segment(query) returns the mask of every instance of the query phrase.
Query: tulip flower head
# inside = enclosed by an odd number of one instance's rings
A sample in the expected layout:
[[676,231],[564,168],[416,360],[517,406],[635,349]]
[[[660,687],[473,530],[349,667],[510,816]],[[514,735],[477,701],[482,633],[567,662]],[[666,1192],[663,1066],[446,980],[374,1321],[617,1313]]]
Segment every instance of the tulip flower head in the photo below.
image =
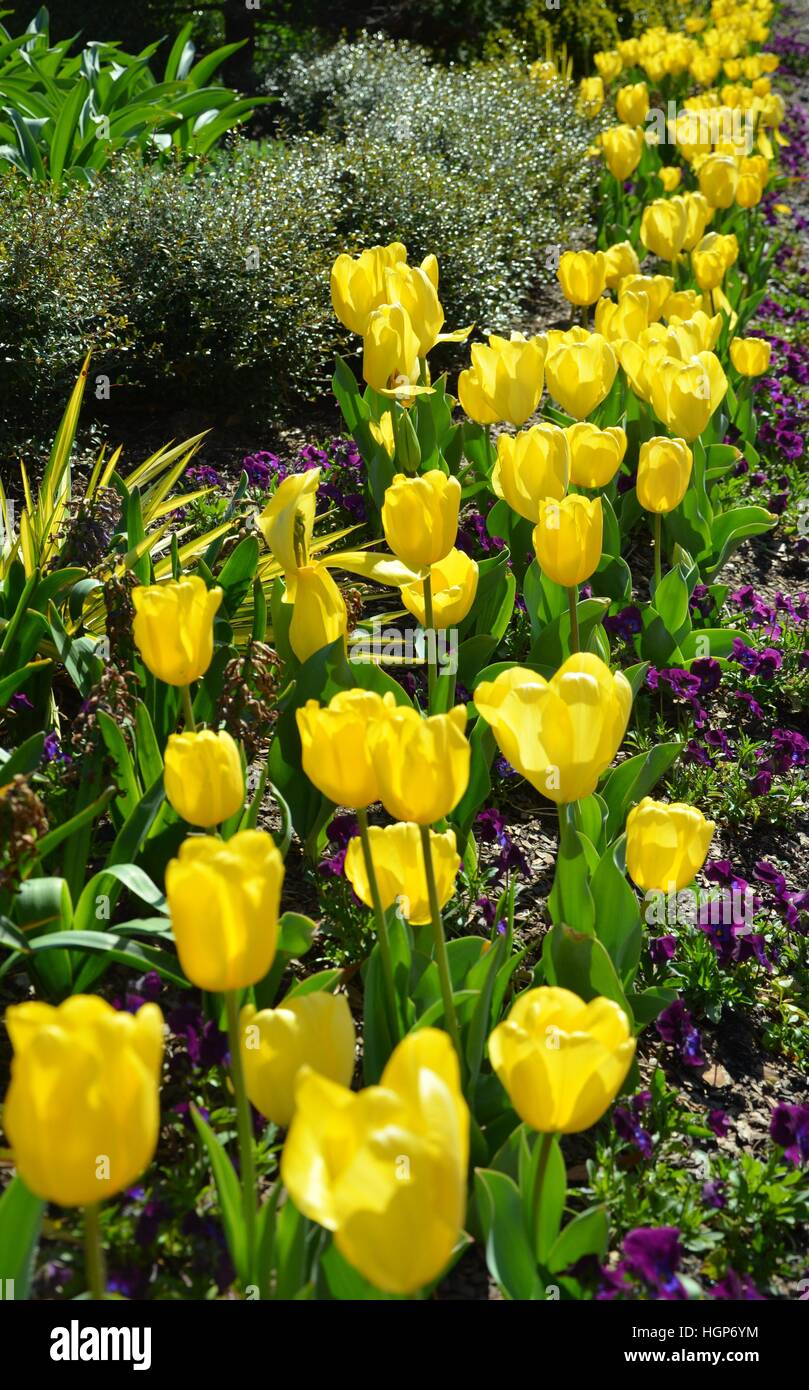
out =
[[285,1000],[278,1008],[256,1011],[255,1005],[247,1005],[242,1009],[239,1022],[242,1061],[248,1097],[258,1111],[278,1127],[288,1128],[294,1113],[296,1082],[304,1067],[344,1087],[349,1087],[354,1072],[356,1040],[354,1025],[346,997],[320,991]]
[[659,514],[670,512],[679,505],[686,493],[691,475],[693,460],[692,452],[685,440],[663,436],[657,436],[642,443],[640,448],[637,478],[637,494],[640,505],[648,511]]
[[498,497],[504,498],[512,509],[527,520],[536,521],[541,503],[545,498],[554,498],[561,501],[567,489],[569,474],[569,457],[568,442],[565,432],[555,424],[544,421],[513,436],[503,433],[497,437],[497,456],[492,475],[492,489]]
[[[295,576],[294,607],[289,629],[289,642],[298,661],[302,663],[315,653],[346,635],[348,620],[345,602],[339,588],[323,563],[301,566]],[[290,598],[287,590],[286,602]]]
[[570,458],[570,480],[575,486],[587,488],[599,488],[607,486],[619,469],[627,448],[627,436],[622,428],[613,426],[602,430],[589,422],[579,422],[566,428]]
[[523,334],[514,332],[509,340],[497,335],[489,335],[488,346],[475,342],[471,348],[472,366],[458,374],[458,392],[461,405],[471,420],[483,425],[502,422],[520,426],[536,411],[543,389],[543,372],[547,341],[540,335],[526,339]]
[[394,554],[411,568],[416,570],[431,566],[445,559],[454,546],[457,532],[461,490],[458,480],[435,469],[416,477],[409,477],[398,473],[386,490],[382,510],[382,519],[386,540]]
[[737,338],[731,339],[730,348],[730,355],[732,364],[739,374],[745,377],[756,377],[764,374],[769,367],[771,354],[771,343],[765,339],[757,338]]
[[326,797],[337,805],[360,809],[378,800],[380,793],[375,761],[370,748],[371,728],[395,709],[393,695],[386,691],[384,696],[372,691],[357,688],[338,692],[325,707],[310,699],[295,712],[301,744],[303,769],[309,779]]
[[577,586],[593,574],[601,560],[603,540],[603,510],[600,496],[593,499],[572,493],[560,502],[546,500],[540,506],[538,522],[533,533],[533,541],[539,567],[554,582],[566,588]]
[[601,144],[608,169],[613,176],[621,182],[626,181],[638,166],[643,152],[644,144],[644,133],[639,127],[627,124],[618,124],[607,129],[601,136]]
[[573,305],[586,306],[596,302],[605,290],[606,264],[604,252],[576,251],[565,251],[560,258],[557,270],[557,275],[565,298]]
[[370,751],[376,765],[381,803],[392,817],[404,821],[413,821],[422,826],[432,824],[448,815],[459,802],[468,784],[470,764],[470,747],[465,735],[466,707],[460,704],[447,713],[424,718],[411,707],[400,706],[390,711],[387,717],[372,726],[369,736]]
[[[477,593],[479,572],[478,563],[463,551],[453,548],[444,558],[430,567],[432,602],[432,626],[438,630],[450,628],[462,622],[471,609]],[[422,627],[427,627],[424,585],[420,579],[403,585],[400,592],[404,606],[418,621]]]
[[575,419],[580,420],[591,414],[608,395],[616,376],[618,365],[616,355],[607,340],[598,333],[589,333],[583,328],[575,327],[551,340],[546,364],[546,378],[549,392],[564,410]]
[[140,585],[131,590],[135,613],[133,624],[133,638],[144,664],[155,677],[173,686],[188,685],[206,673],[213,656],[213,620],[223,598],[223,590],[217,586],[209,590],[201,577],[192,577],[147,586]]
[[[419,826],[412,822],[399,822],[385,827],[371,826],[368,832],[383,910],[399,901],[403,915],[414,926],[424,925],[432,919]],[[439,908],[443,908],[452,898],[461,861],[457,852],[455,832],[451,829],[441,833],[429,831],[433,869],[435,874]],[[356,894],[367,907],[374,907],[360,837],[354,837],[349,843],[345,858],[344,871]]]
[[295,579],[298,569],[308,564],[308,554],[312,539],[317,503],[317,492],[320,480],[320,469],[314,468],[285,478],[279,485],[267,505],[257,519],[257,524],[268,547],[284,572],[289,601],[294,601]]
[[225,730],[217,732],[206,729],[198,732],[190,731],[170,735],[166,747],[164,761],[164,782],[166,797],[173,809],[190,824],[207,828],[225,821],[243,806],[245,794],[245,780],[238,746]]
[[714,823],[706,819],[698,808],[685,803],[664,803],[645,797],[629,814],[627,819],[626,860],[628,873],[642,891],[678,892],[690,884],[705,862],[715,827]]
[[355,259],[345,253],[337,257],[331,269],[331,290],[332,302],[336,316],[349,330],[362,336],[366,333],[370,314],[384,302],[386,294],[385,270],[407,260],[407,251],[402,243],[394,242],[384,247],[380,246],[364,250]]

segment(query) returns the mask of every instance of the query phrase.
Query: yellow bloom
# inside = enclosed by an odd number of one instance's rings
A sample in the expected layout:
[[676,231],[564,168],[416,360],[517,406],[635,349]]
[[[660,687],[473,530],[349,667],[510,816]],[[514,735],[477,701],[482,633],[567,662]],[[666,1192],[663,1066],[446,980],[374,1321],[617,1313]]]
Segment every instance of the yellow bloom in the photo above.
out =
[[604,82],[609,82],[620,75],[623,69],[623,63],[620,52],[616,50],[608,50],[595,53],[594,58],[595,65]]
[[165,751],[164,784],[167,799],[176,812],[190,824],[207,828],[226,820],[243,807],[245,793],[245,781],[238,747],[228,732],[205,729],[198,732],[187,731],[169,736]]
[[605,286],[606,267],[604,253],[584,251],[579,252],[567,251],[561,256],[557,270],[558,278],[565,298],[572,304],[579,306],[589,305],[595,302],[603,293]]
[[55,1007],[37,1000],[8,1007],[5,1022],[12,1043],[11,1080],[2,1117],[17,1173],[35,1196],[68,1207],[94,1204],[132,1184],[152,1161],[159,1130],[159,1088],[163,1042],[163,1017],[155,1003],[144,1004],[135,1015],[117,1011],[98,996],[73,995]]
[[619,121],[631,127],[642,126],[646,118],[649,108],[649,102],[648,89],[645,82],[625,85],[618,89],[616,96],[616,110]]
[[306,1216],[334,1233],[335,1243],[342,1256],[376,1287],[388,1293],[410,1294],[436,1279],[447,1265],[464,1222],[469,1151],[469,1112],[461,1092],[458,1060],[447,1034],[427,1027],[409,1035],[394,1050],[379,1083],[356,1094],[312,1072],[302,1071],[296,1087],[296,1109],[282,1156],[280,1175],[296,1206]]
[[754,377],[762,375],[769,368],[771,353],[771,345],[769,341],[759,338],[737,338],[731,339],[730,348],[730,355],[732,364],[741,375],[747,377]]
[[738,167],[735,160],[729,157],[720,155],[711,155],[700,166],[698,174],[699,189],[712,208],[728,209],[734,202],[738,180]]
[[679,356],[684,362],[700,351],[712,351],[718,340],[722,327],[722,315],[718,313],[710,317],[698,309],[689,319],[682,319],[673,314],[670,318],[666,338],[667,347],[672,356]]
[[[383,909],[387,909],[401,899],[403,916],[414,926],[430,923],[431,913],[419,826],[412,822],[398,822],[387,827],[371,826],[369,830],[372,858],[378,882]],[[431,850],[440,909],[453,897],[456,878],[461,862],[457,853],[455,832],[451,829],[441,833],[430,831]],[[349,843],[345,858],[344,871],[358,897],[369,907],[373,905],[360,838],[355,836]]]
[[364,808],[379,799],[379,785],[369,743],[369,734],[374,723],[384,718],[393,704],[393,696],[357,688],[339,692],[324,706],[311,699],[296,711],[296,721],[301,741],[303,769],[310,781],[333,803],[355,809]]
[[278,914],[284,871],[283,860],[270,834],[260,830],[243,830],[226,841],[207,836],[194,836],[183,841],[177,858],[170,861],[165,873],[166,895],[180,962],[187,977],[202,990],[217,991],[245,988],[262,980],[275,958],[278,933]]
[[682,175],[682,171],[680,167],[676,166],[663,166],[657,171],[657,175],[667,193],[673,193],[681,183]]
[[569,470],[568,442],[564,431],[552,423],[543,422],[513,436],[501,434],[497,442],[497,456],[492,475],[492,488],[498,497],[504,498],[512,509],[527,520],[536,521],[541,501],[549,497],[561,500],[567,489]]
[[688,218],[688,210],[684,199],[678,196],[665,199],[658,199],[649,204],[644,210],[641,223],[640,235],[643,245],[661,260],[674,261],[682,248],[685,240]]
[[617,373],[617,359],[611,345],[599,333],[588,333],[584,328],[573,328],[561,336],[557,343],[549,352],[546,368],[548,390],[563,409],[575,419],[581,420],[590,414],[608,395]]
[[184,579],[134,587],[131,600],[134,606],[133,637],[143,662],[153,675],[168,684],[178,686],[190,684],[206,673],[213,656],[213,630],[214,618],[223,598],[223,591],[218,586],[208,590],[202,578],[194,576]]
[[651,381],[651,402],[658,417],[671,432],[691,442],[701,434],[726,394],[727,380],[718,358],[712,352],[702,351],[685,362],[669,357],[660,360]]
[[704,235],[705,229],[713,215],[713,210],[706,199],[701,193],[688,191],[683,195],[686,205],[688,216],[686,233],[683,245],[684,250],[692,250]]
[[570,480],[575,486],[590,488],[604,487],[611,481],[621,464],[627,447],[627,436],[621,427],[609,427],[603,430],[588,422],[579,422],[566,428],[570,457]]
[[538,562],[543,571],[551,580],[565,587],[575,587],[590,577],[601,560],[603,537],[603,515],[601,498],[590,499],[574,493],[561,501],[547,500],[540,505],[538,522],[533,532],[533,542]]
[[379,421],[369,421],[369,428],[372,435],[378,445],[383,448],[390,458],[394,457],[396,448],[393,418],[391,411],[385,411]]
[[321,470],[314,468],[287,477],[279,485],[264,510],[257,518],[257,524],[268,547],[284,572],[290,601],[294,598],[294,577],[298,569],[307,563],[308,550],[312,539]]
[[593,653],[578,653],[567,659],[549,682],[529,669],[513,667],[501,673],[493,682],[481,682],[474,691],[475,707],[492,728],[499,748],[508,761],[541,793],[558,804],[581,799],[595,791],[599,778],[613,759],[623,739],[632,705],[631,687],[621,672],[614,673]]
[[370,314],[385,301],[385,269],[407,259],[407,250],[401,243],[393,242],[389,246],[366,249],[355,258],[345,254],[338,256],[332,267],[330,279],[332,302],[336,316],[351,331],[361,335],[365,334]]
[[704,301],[703,296],[692,290],[673,291],[666,300],[661,315],[667,320],[675,316],[683,320],[690,319],[697,311],[702,310]]
[[599,300],[595,311],[595,331],[603,335],[612,345],[625,338],[635,342],[648,326],[649,303],[645,295],[629,292],[622,295],[617,303],[606,296]]
[[[401,263],[385,272],[386,300],[390,305],[399,304],[406,312],[418,342],[418,356],[424,356],[435,346],[444,323],[445,315],[437,295],[437,288],[424,267],[413,267]],[[430,269],[436,258],[430,257]]]
[[250,1101],[262,1115],[281,1128],[289,1127],[295,1108],[295,1085],[304,1067],[342,1086],[349,1086],[354,1070],[356,1039],[354,1025],[346,997],[319,991],[285,1000],[278,1008],[256,1011],[254,1004],[246,1005],[241,1011],[239,1029],[245,1084]]
[[347,630],[347,610],[340,590],[323,564],[301,566],[296,575],[294,607],[289,629],[289,641],[295,656],[302,663],[315,653],[345,635]]
[[363,379],[374,389],[380,392],[403,384],[414,383],[418,377],[419,338],[405,309],[399,303],[382,305],[370,314],[363,340]]
[[433,565],[444,559],[453,547],[456,540],[461,490],[458,480],[434,469],[416,478],[397,473],[385,493],[382,509],[382,520],[386,540],[393,553],[413,570]]
[[664,307],[673,289],[674,282],[672,276],[662,275],[651,276],[638,274],[622,279],[619,286],[619,303],[628,294],[638,296],[646,300],[648,320],[650,324],[660,318]]
[[595,117],[602,108],[604,101],[604,85],[601,76],[582,78],[579,85],[579,107],[587,117]]
[[600,137],[608,169],[621,183],[629,178],[639,164],[644,146],[644,137],[641,128],[624,124],[609,127]]
[[543,337],[537,336],[527,339],[520,333],[512,333],[510,340],[490,334],[488,346],[476,343],[471,346],[472,366],[459,374],[458,391],[461,404],[469,418],[484,425],[505,421],[519,427],[533,414],[537,407],[542,393],[546,343]]
[[617,289],[621,281],[625,277],[638,274],[640,268],[637,254],[629,241],[623,241],[612,245],[605,252],[605,283],[607,288]]
[[736,202],[738,206],[744,209],[752,208],[760,202],[763,195],[763,187],[757,178],[751,174],[742,174],[739,178],[736,190]]
[[497,1026],[488,1041],[491,1062],[521,1120],[541,1133],[576,1133],[590,1128],[602,1117],[624,1083],[634,1055],[635,1045],[625,1013],[615,1001],[600,996],[585,1004],[576,994],[558,987],[539,987],[519,995],[506,1020]]
[[637,494],[640,505],[649,511],[656,513],[666,513],[678,506],[685,494],[691,475],[693,459],[691,450],[683,439],[671,439],[665,436],[658,436],[641,443],[637,476]]
[[[461,550],[454,548],[443,559],[430,567],[432,593],[433,627],[439,629],[454,627],[464,619],[472,608],[477,592],[479,572],[477,562]],[[401,592],[402,601],[406,609],[415,616],[422,627],[426,627],[426,618],[423,581],[417,580],[402,587]]]
[[376,767],[382,804],[392,817],[404,821],[411,820],[421,825],[429,825],[449,815],[464,794],[468,783],[470,764],[470,746],[465,736],[466,706],[458,705],[447,713],[423,718],[411,707],[398,707],[371,728],[369,737],[370,751]]
[[643,891],[658,890],[665,892],[678,892],[692,882],[705,861],[715,827],[696,807],[685,803],[666,803],[656,801],[647,796],[628,814],[626,825],[626,867],[635,884]]

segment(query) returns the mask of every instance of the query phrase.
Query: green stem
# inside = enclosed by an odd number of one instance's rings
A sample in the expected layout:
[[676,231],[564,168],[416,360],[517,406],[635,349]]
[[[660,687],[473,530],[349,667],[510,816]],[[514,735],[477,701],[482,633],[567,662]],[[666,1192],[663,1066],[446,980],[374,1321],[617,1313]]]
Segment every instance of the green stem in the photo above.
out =
[[539,1244],[539,1225],[541,1210],[542,1192],[549,1158],[554,1135],[550,1133],[542,1133],[539,1139],[540,1151],[535,1174],[531,1203],[531,1234],[534,1250],[538,1252]]
[[559,842],[560,850],[566,825],[566,803],[560,802],[557,805],[557,809],[559,828]]
[[442,994],[446,1027],[457,1053],[463,1072],[463,1064],[458,1023],[452,993],[452,985],[447,950],[432,858],[429,827],[421,824],[420,832],[433,931],[435,957],[437,962]]
[[654,514],[654,560],[655,590],[660,585],[662,577],[662,518],[660,512]]
[[580,311],[581,325],[585,330],[589,330],[589,305],[582,305]]
[[94,1300],[106,1300],[106,1272],[100,1225],[100,1206],[96,1202],[84,1207],[84,1227],[85,1273],[90,1294]]
[[429,571],[423,580],[423,588],[425,612],[425,635],[428,681],[428,714],[434,714],[435,694],[437,677],[436,664],[436,647],[433,608],[431,575]]
[[191,697],[190,686],[187,684],[181,686],[182,707],[184,715],[186,727],[186,731],[196,732],[196,725],[193,712]]
[[232,1077],[236,1103],[238,1137],[244,1220],[247,1250],[247,1283],[253,1278],[254,1266],[256,1213],[256,1187],[251,1114],[245,1083],[239,1031],[238,1006],[238,990],[227,990],[225,994]]
[[571,629],[570,643],[571,647],[571,653],[578,653],[580,650],[580,637],[577,611],[578,595],[578,588],[574,585],[567,588],[567,594],[570,617]]
[[393,967],[393,962],[388,931],[372,854],[366,808],[359,808],[357,814],[360,836],[366,872],[368,879],[375,918],[388,1006],[389,1018],[394,1045],[398,1042],[400,1034]]

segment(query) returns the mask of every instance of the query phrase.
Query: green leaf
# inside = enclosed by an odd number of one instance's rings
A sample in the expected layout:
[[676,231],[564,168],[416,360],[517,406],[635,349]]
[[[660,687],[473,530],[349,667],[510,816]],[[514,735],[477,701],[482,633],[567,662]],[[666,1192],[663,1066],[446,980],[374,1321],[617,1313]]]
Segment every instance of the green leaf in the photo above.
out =
[[[19,1301],[27,1300],[29,1294],[43,1216],[46,1204],[42,1199],[36,1197],[27,1189],[20,1176],[14,1176],[0,1199],[0,1288],[5,1284],[5,1297]],[[9,1283],[13,1287],[9,1293]]]
[[252,1271],[247,1270],[247,1244],[239,1181],[231,1161],[213,1131],[203,1118],[196,1106],[191,1104],[191,1113],[195,1126],[207,1152],[215,1181],[227,1244],[236,1271],[242,1284],[249,1283]]
[[679,741],[656,745],[646,753],[640,753],[622,763],[610,773],[600,790],[600,794],[608,807],[607,836],[608,842],[613,839],[623,826],[628,809],[646,796],[678,757],[683,746]]
[[567,988],[587,1002],[600,995],[614,1000],[624,1009],[631,1021],[632,1012],[614,966],[603,944],[594,936],[576,931],[566,925],[556,924],[544,937],[542,958],[547,984]]
[[587,839],[575,829],[565,808],[561,831],[561,841],[557,855],[554,882],[547,902],[552,921],[556,923],[564,922],[581,932],[592,933],[595,928],[595,909],[589,881],[590,875],[586,850]]
[[551,1273],[562,1272],[586,1256],[595,1254],[602,1262],[606,1255],[609,1239],[609,1229],[606,1208],[598,1207],[578,1214],[567,1225],[551,1247],[547,1260],[547,1266]]
[[534,1255],[525,1229],[521,1196],[515,1182],[505,1174],[491,1169],[478,1168],[475,1172],[474,1188],[476,1204],[485,1242],[487,1267],[505,1297],[515,1300],[540,1300],[544,1292],[537,1270]]
[[627,983],[637,969],[642,939],[642,928],[640,910],[636,896],[626,879],[623,869],[624,836],[608,847],[591,881],[591,889],[595,907],[596,934],[606,949],[621,979]]

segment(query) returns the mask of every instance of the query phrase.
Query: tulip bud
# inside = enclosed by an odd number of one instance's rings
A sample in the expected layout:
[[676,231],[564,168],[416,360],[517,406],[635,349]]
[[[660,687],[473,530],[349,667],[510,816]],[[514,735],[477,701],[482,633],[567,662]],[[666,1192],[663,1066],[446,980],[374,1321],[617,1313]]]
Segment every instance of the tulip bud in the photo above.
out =
[[379,1290],[395,1294],[411,1294],[436,1280],[447,1266],[461,1232],[465,1215],[469,1142],[469,1112],[461,1092],[458,1060],[448,1035],[428,1027],[409,1034],[394,1050],[377,1086],[356,1094],[304,1068],[296,1085],[296,1109],[282,1155],[281,1178],[300,1213],[331,1231],[339,1253]]
[[640,505],[648,511],[661,514],[672,511],[682,500],[688,487],[692,469],[692,453],[685,440],[658,436],[641,443],[637,476],[637,494]]
[[420,825],[429,825],[447,816],[459,802],[468,784],[470,764],[470,746],[465,736],[466,706],[460,705],[446,713],[423,718],[411,707],[398,707],[371,728],[369,738],[370,750],[376,767],[382,804],[390,815],[400,820],[411,820]]
[[584,251],[579,252],[567,251],[561,256],[557,270],[558,278],[565,298],[573,305],[584,306],[594,303],[602,294],[605,288],[606,267],[604,253]]
[[660,179],[666,193],[673,193],[681,183],[682,175],[682,170],[677,166],[662,166],[657,172],[658,179]]
[[595,792],[598,780],[613,759],[624,737],[632,703],[632,690],[622,673],[614,673],[594,654],[584,652],[568,658],[549,682],[534,671],[518,667],[507,668],[492,682],[481,682],[474,691],[475,708],[491,727],[501,753],[539,792],[558,804],[581,799]]
[[731,361],[736,370],[744,377],[757,377],[766,372],[770,364],[771,350],[771,343],[765,339],[757,338],[738,338],[731,339],[730,348]]
[[740,176],[736,190],[736,204],[743,209],[748,209],[758,205],[763,195],[763,189],[758,179],[753,174],[745,174]]
[[688,191],[683,195],[687,212],[687,226],[683,246],[684,250],[692,250],[702,238],[706,228],[713,215],[713,210],[706,199],[701,193]]
[[541,501],[547,498],[563,499],[567,489],[569,470],[568,444],[565,432],[554,424],[543,422],[513,436],[500,434],[497,441],[497,458],[492,475],[492,489],[498,497],[504,498],[512,509],[527,520],[536,521]]
[[[378,883],[382,906],[385,911],[401,899],[402,913],[413,927],[431,922],[431,912],[419,826],[412,822],[398,822],[385,827],[373,826],[369,828],[371,855]],[[429,831],[433,867],[436,880],[439,908],[443,908],[452,897],[461,860],[457,853],[455,832],[451,829],[441,833]],[[344,871],[355,893],[367,907],[374,907],[360,837],[353,837],[349,843],[345,858]]]
[[155,677],[173,686],[188,685],[206,673],[213,656],[213,620],[223,598],[223,591],[218,586],[208,590],[203,580],[196,575],[185,579],[137,586],[132,591],[132,600],[135,611],[133,623],[133,638],[144,664]]
[[541,1133],[577,1133],[590,1128],[601,1118],[623,1085],[636,1050],[626,1015],[615,1001],[599,996],[587,1003],[568,990],[556,987],[541,987],[519,994],[507,1017],[489,1037],[489,1054],[493,1067],[522,1121]]
[[696,807],[685,803],[663,803],[645,797],[629,814],[626,824],[626,865],[631,878],[642,891],[678,892],[690,884],[705,862],[715,827]]
[[600,111],[604,102],[604,85],[601,76],[582,78],[579,85],[579,108],[584,115],[591,118],[595,117]]
[[727,389],[727,380],[717,357],[712,352],[702,351],[685,362],[669,357],[663,358],[657,365],[651,380],[651,400],[655,413],[671,432],[690,442],[701,434],[724,397]]
[[[478,564],[463,551],[453,547],[445,558],[430,567],[432,598],[432,627],[438,630],[451,628],[462,622],[471,609],[477,592],[479,573]],[[401,594],[403,605],[418,621],[423,628],[427,626],[423,583],[420,579],[402,587]]]
[[225,730],[217,732],[208,729],[197,732],[187,731],[169,736],[165,751],[164,783],[167,800],[176,812],[190,824],[207,828],[226,820],[243,807],[245,793],[244,775],[238,746]]
[[580,328],[573,328],[563,335],[549,351],[546,368],[548,390],[564,410],[575,419],[581,420],[591,413],[608,396],[617,372],[617,358],[610,344],[599,333],[590,333]]
[[404,474],[408,476],[413,476],[417,474],[421,460],[421,449],[410,411],[405,409],[398,416],[395,426],[396,448],[396,458]]
[[548,500],[541,504],[538,523],[533,532],[533,541],[538,563],[545,574],[556,583],[568,588],[576,586],[591,577],[601,560],[603,537],[603,517],[601,498],[590,499],[573,493],[559,502]]
[[382,696],[373,691],[358,688],[338,692],[324,708],[315,700],[309,700],[296,711],[296,721],[301,741],[303,769],[310,781],[334,804],[357,809],[365,807],[379,799],[379,786],[369,741],[371,726],[386,716],[393,703],[393,697],[389,692]]
[[637,254],[629,241],[623,241],[612,245],[604,252],[605,262],[605,283],[607,288],[617,289],[621,281],[625,277],[638,274],[640,268]]
[[658,199],[648,205],[644,210],[641,223],[640,236],[645,247],[661,260],[674,261],[682,248],[685,240],[688,218],[687,206],[683,198],[676,196],[668,199]]
[[512,333],[510,340],[490,334],[488,346],[476,343],[471,346],[472,366],[459,374],[458,391],[461,404],[468,417],[483,426],[504,421],[520,427],[536,410],[542,393],[546,343],[540,335],[527,340],[522,334]]
[[644,136],[640,128],[624,124],[619,124],[604,131],[600,139],[609,171],[622,183],[629,178],[639,164],[644,149]]
[[385,493],[382,510],[382,520],[386,540],[393,553],[412,569],[420,569],[435,564],[445,558],[454,545],[457,533],[461,489],[457,479],[446,475],[437,468],[417,477],[409,478],[397,473]]
[[297,572],[293,612],[289,630],[289,642],[298,661],[303,663],[313,654],[346,634],[348,622],[345,604],[340,590],[323,564],[302,566]]
[[255,1005],[246,1005],[241,1011],[239,1028],[242,1061],[248,1098],[258,1111],[281,1129],[288,1127],[294,1114],[296,1083],[304,1067],[346,1088],[350,1085],[354,1069],[356,1040],[354,1025],[345,995],[335,995],[320,991],[285,1000],[278,1008],[256,1011]]
[[729,157],[717,155],[711,155],[701,164],[698,174],[699,189],[712,208],[728,209],[734,202],[738,180],[738,168],[735,160]]
[[159,1089],[163,1043],[163,1017],[156,1004],[146,1003],[134,1014],[118,1012],[98,996],[73,995],[55,1007],[37,1000],[8,1007],[5,1023],[12,1043],[11,1080],[2,1116],[17,1174],[36,1197],[67,1207],[91,1205],[130,1186],[152,1162],[159,1132]]
[[217,992],[245,988],[262,980],[272,965],[277,946],[279,902],[284,874],[283,860],[270,834],[260,830],[243,830],[224,842],[216,837],[194,836],[183,841],[177,858],[170,861],[165,873],[166,895],[180,962],[187,977],[201,989]]
[[571,461],[570,482],[576,486],[590,488],[604,487],[611,481],[621,464],[627,447],[627,436],[621,427],[609,427],[603,430],[588,422],[578,422],[565,430],[568,440]]
[[646,118],[649,107],[649,99],[647,85],[643,82],[626,85],[618,89],[616,96],[616,110],[619,121],[631,127],[642,126]]

